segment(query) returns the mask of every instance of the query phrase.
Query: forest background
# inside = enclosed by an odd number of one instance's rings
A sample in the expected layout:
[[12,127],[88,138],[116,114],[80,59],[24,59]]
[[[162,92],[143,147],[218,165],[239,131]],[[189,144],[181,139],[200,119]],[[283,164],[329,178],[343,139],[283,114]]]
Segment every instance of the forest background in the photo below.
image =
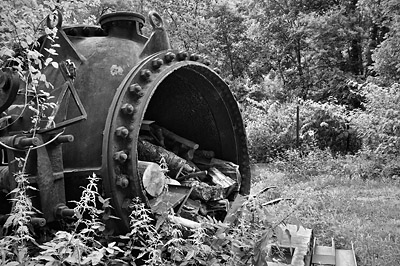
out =
[[[206,57],[230,85],[242,109],[247,129],[252,162],[270,162],[294,147],[304,151],[311,147],[328,148],[335,154],[352,154],[367,149],[386,160],[398,155],[400,129],[398,101],[398,81],[400,77],[400,2],[393,0],[344,0],[334,1],[294,0],[276,1],[272,0],[220,1],[209,0],[165,1],[104,0],[90,1],[50,1],[20,0],[4,2],[10,4],[2,6],[1,43],[0,58],[5,58],[31,46],[43,32],[39,29],[43,24],[42,18],[46,12],[57,7],[62,11],[66,23],[78,23],[95,24],[101,15],[116,10],[127,10],[145,14],[152,10],[158,11],[164,19],[174,48],[198,53]],[[300,109],[300,127],[296,128],[296,107]]]
[[[240,106],[246,126],[252,163],[268,163],[268,174],[276,176],[276,170],[286,175],[285,183],[316,180],[312,177],[324,175],[320,182],[340,184],[343,177],[353,180],[378,180],[382,182],[398,182],[400,178],[400,68],[400,2],[396,0],[249,0],[237,1],[197,0],[165,1],[153,0],[90,0],[68,1],[17,0],[2,2],[0,17],[0,63],[5,64],[7,59],[14,58],[22,67],[25,61],[14,57],[17,55],[27,61],[34,61],[41,56],[32,52],[36,41],[43,33],[43,17],[57,8],[62,11],[66,24],[84,23],[94,25],[102,14],[118,10],[132,11],[145,14],[154,9],[162,15],[174,48],[198,53],[207,58],[230,86]],[[366,256],[360,265],[371,265],[377,261],[378,265],[396,265],[400,259],[389,247],[387,251],[378,250],[382,243],[375,240],[358,252]],[[382,238],[394,247],[398,247],[399,225],[395,224]],[[383,253],[387,255],[381,262],[376,255]],[[144,31],[147,36],[151,27],[146,26]],[[255,176],[255,184],[263,178]],[[298,109],[299,127],[296,122]]]

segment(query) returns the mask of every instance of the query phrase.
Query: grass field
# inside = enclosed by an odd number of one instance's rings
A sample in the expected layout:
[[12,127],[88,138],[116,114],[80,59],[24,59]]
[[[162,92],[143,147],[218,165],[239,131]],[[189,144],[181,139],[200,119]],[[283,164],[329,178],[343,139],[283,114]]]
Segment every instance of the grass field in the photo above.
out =
[[391,179],[370,180],[325,174],[306,177],[299,177],[280,171],[271,170],[265,165],[254,165],[253,170],[253,180],[252,193],[259,191],[266,186],[274,185],[278,187],[263,195],[265,201],[277,197],[294,198],[294,201],[284,201],[270,208],[271,215],[279,218],[291,214],[287,222],[298,220],[306,227],[313,229],[314,235],[318,240],[318,244],[331,246],[331,238],[334,238],[337,248],[351,249],[351,243],[354,242],[358,266],[400,266],[400,181]]

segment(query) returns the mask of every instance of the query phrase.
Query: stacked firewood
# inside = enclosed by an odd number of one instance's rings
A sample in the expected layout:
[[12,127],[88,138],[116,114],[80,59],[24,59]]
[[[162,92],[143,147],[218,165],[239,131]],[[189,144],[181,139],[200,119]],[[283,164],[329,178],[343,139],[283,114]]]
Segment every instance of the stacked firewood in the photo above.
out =
[[[229,202],[232,201],[239,190],[241,182],[241,178],[238,165],[221,159],[215,158],[215,153],[212,151],[201,150],[199,144],[178,135],[152,121],[143,121],[138,142],[138,158],[143,169],[139,169],[139,173],[141,174],[144,188],[153,206],[168,206],[165,208],[161,208],[159,212],[175,207],[177,214],[182,217],[187,218],[194,221],[198,220],[199,215],[208,216],[206,215],[220,216],[226,214],[229,208]],[[165,162],[168,167],[166,174],[159,174],[163,169],[159,166],[160,162]],[[182,193],[182,189],[187,192]]]

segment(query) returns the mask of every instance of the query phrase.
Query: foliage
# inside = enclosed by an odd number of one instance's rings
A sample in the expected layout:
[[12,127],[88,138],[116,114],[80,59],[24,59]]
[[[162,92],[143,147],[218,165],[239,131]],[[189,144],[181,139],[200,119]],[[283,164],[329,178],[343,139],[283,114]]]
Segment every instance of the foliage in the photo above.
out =
[[399,97],[400,87],[397,83],[389,87],[382,87],[369,83],[360,85],[363,89],[366,100],[365,107],[365,111],[356,110],[352,113],[351,122],[358,130],[363,141],[364,145],[376,153],[382,154],[399,155],[400,139],[400,129],[399,118],[400,112],[399,105],[400,99]]
[[210,15],[212,19],[214,31],[213,32],[212,37],[213,43],[206,48],[211,50],[215,58],[218,58],[217,65],[229,79],[233,79],[244,76],[248,70],[248,65],[252,62],[254,55],[254,44],[247,35],[247,28],[245,22],[246,16],[237,11],[236,9],[227,3],[223,3],[223,4],[215,6]]
[[[4,225],[4,227],[9,230],[5,230],[6,236],[0,240],[0,245],[2,264],[11,265],[13,261],[19,264],[25,264],[28,260],[28,244],[34,240],[30,233],[32,229],[30,226],[31,215],[34,214],[32,203],[31,199],[27,195],[27,189],[32,189],[24,173],[19,171],[15,176],[15,180],[18,186],[10,193],[14,195],[12,200],[13,204],[12,210]],[[14,234],[8,234],[11,229]],[[24,159],[19,159],[22,164]]]
[[296,102],[282,103],[271,101],[257,102],[251,99],[247,99],[243,109],[249,143],[249,148],[252,159],[257,162],[269,162],[278,157],[284,155],[285,151],[296,147],[296,114],[297,105],[299,108],[299,119],[300,123],[299,134],[299,148],[305,152],[312,148],[324,149],[328,148],[334,153],[342,153],[355,152],[361,148],[361,141],[357,134],[356,128],[350,126],[346,109],[342,106],[330,103],[319,103],[311,101],[300,101]]
[[371,58],[369,64],[371,74],[378,74],[384,82],[390,85],[391,83],[399,81],[399,64],[400,54],[398,44],[400,39],[399,30],[399,20],[400,16],[399,9],[399,2],[394,0],[373,1],[369,0],[358,1],[358,5],[364,16],[368,18],[370,26],[369,40],[366,56]]
[[[321,154],[310,154],[311,158],[307,158],[299,153],[292,160],[291,164],[285,165],[286,160],[279,165],[265,164],[252,173],[258,177],[258,182],[253,183],[252,189],[273,185],[279,188],[279,197],[290,198],[295,198],[303,202],[294,211],[291,216],[301,220],[305,227],[313,229],[313,233],[319,245],[330,246],[332,238],[334,238],[337,249],[351,249],[353,242],[358,266],[376,265],[399,265],[400,259],[395,251],[400,249],[398,240],[399,232],[394,225],[398,223],[399,219],[396,209],[399,203],[399,178],[383,179],[380,173],[370,171],[376,166],[376,158],[370,157],[368,151],[361,151],[359,155],[349,155],[332,157],[329,153]],[[287,211],[288,202],[283,202],[270,210],[271,215],[281,215]],[[310,161],[319,162],[314,170],[307,173],[308,165]],[[297,159],[298,171],[294,172],[293,167]],[[263,199],[267,201],[269,196],[267,193]]]
[[[119,242],[113,242],[103,234],[105,227],[101,219],[105,213],[105,209],[109,208],[109,199],[104,199],[99,195],[97,185],[98,178],[94,175],[88,178],[88,183],[74,209],[75,215],[72,230],[62,231],[57,231],[50,240],[40,245],[36,243],[27,227],[30,221],[22,219],[20,215],[30,215],[29,208],[19,208],[19,212],[12,213],[5,226],[20,226],[24,231],[17,230],[0,240],[0,245],[4,251],[2,259],[4,265],[16,265],[20,263],[27,265],[106,265],[110,264],[131,265],[248,265],[250,261],[259,261],[269,253],[270,244],[282,241],[283,233],[279,226],[288,216],[271,218],[267,209],[258,198],[260,193],[246,197],[239,195],[233,203],[232,207],[224,223],[209,217],[203,217],[201,227],[193,229],[184,227],[171,221],[166,214],[158,218],[157,224],[153,219],[150,210],[138,199],[134,199],[131,204],[130,225],[131,231],[124,235],[118,236]],[[29,247],[28,242],[34,243],[40,250],[36,253]],[[24,198],[17,198],[16,201],[24,202],[29,200],[25,194]],[[102,205],[102,210],[96,207],[99,201]],[[13,248],[18,243],[18,250]]]
[[[94,174],[88,178],[89,183],[84,189],[79,202],[75,202],[76,206],[74,209],[74,217],[76,218],[72,232],[64,231],[60,231],[56,232],[53,239],[39,246],[42,250],[39,254],[31,259],[44,265],[61,265],[67,263],[73,265],[106,265],[109,260],[117,253],[123,251],[115,245],[115,242],[107,243],[107,246],[103,246],[99,239],[106,227],[100,219],[104,214],[106,209],[110,207],[109,199],[104,199],[99,195],[98,190],[97,183],[99,179]],[[97,201],[102,202],[102,209],[97,209]]]

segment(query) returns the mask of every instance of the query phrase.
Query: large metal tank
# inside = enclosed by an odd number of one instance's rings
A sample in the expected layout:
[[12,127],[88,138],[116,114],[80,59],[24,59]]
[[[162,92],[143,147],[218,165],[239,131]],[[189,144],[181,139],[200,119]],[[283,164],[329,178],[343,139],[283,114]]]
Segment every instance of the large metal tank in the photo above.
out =
[[[93,173],[101,177],[106,196],[111,198],[116,215],[122,218],[122,227],[129,226],[128,212],[124,208],[127,200],[137,197],[147,201],[137,169],[137,141],[143,120],[152,120],[174,132],[199,144],[201,149],[214,151],[217,157],[238,164],[242,178],[241,193],[246,195],[250,189],[250,176],[249,159],[243,122],[236,102],[228,86],[214,70],[209,67],[209,63],[197,55],[171,49],[168,37],[163,27],[163,21],[157,13],[151,12],[148,17],[154,30],[149,38],[143,36],[141,31],[146,19],[140,14],[128,12],[117,12],[101,16],[100,27],[77,25],[63,27],[61,16],[59,16],[57,37],[55,41],[59,46],[52,58],[61,65],[59,69],[49,67],[44,71],[48,80],[53,83],[54,89],[49,91],[58,105],[57,112],[53,111],[54,121],[42,125],[41,134],[53,135],[63,129],[63,134],[74,136],[74,142],[62,146],[62,159],[64,182],[58,190],[65,188],[66,193],[65,200],[61,198],[42,200],[41,205],[48,204],[54,209],[61,201],[67,202],[78,190],[79,183]],[[30,127],[26,114],[13,123],[3,135],[19,132]],[[46,51],[52,47],[50,41],[43,37],[41,52],[50,56]],[[122,187],[119,182],[121,176],[128,177],[129,187]],[[21,95],[17,95],[15,103],[22,102]],[[46,218],[51,215],[47,210]]]

